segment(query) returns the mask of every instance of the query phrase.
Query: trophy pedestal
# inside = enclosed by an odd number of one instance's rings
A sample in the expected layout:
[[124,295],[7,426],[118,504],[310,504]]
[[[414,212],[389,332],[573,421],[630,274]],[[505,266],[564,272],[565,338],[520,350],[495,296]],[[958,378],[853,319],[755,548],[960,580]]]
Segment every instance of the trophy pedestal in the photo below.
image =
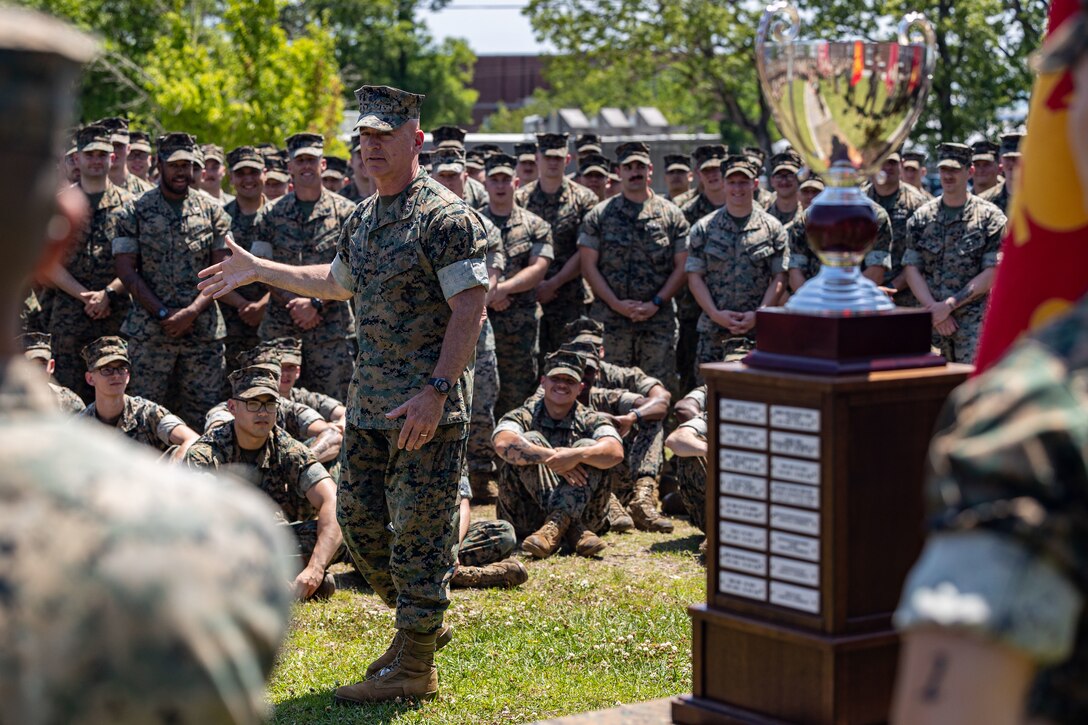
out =
[[756,349],[743,360],[752,368],[830,375],[842,375],[887,370],[940,366],[945,362],[943,358],[931,352],[931,314],[924,310],[900,308],[884,313],[807,313],[776,308],[757,311],[757,334]]
[[673,700],[673,720],[684,724],[875,723],[887,721],[899,646],[890,622],[905,576],[922,548],[924,514],[923,466],[933,425],[948,393],[972,370],[963,365],[893,370],[860,375],[804,375],[755,369],[740,363],[703,365],[708,386],[707,604],[693,607],[693,694]]

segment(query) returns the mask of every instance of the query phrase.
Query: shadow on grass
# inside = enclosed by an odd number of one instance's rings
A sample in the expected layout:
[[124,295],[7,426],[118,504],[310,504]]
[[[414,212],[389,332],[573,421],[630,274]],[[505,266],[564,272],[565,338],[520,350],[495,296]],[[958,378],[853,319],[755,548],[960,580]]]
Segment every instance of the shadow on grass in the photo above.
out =
[[687,537],[655,542],[649,546],[649,550],[654,553],[697,553],[700,545],[705,538],[704,534],[698,533]]
[[303,723],[319,722],[324,723],[351,723],[384,724],[393,722],[396,718],[404,713],[418,709],[424,705],[414,700],[398,703],[385,703],[369,705],[344,705],[334,702],[332,691],[313,693],[282,701],[276,705],[272,720],[272,724]]

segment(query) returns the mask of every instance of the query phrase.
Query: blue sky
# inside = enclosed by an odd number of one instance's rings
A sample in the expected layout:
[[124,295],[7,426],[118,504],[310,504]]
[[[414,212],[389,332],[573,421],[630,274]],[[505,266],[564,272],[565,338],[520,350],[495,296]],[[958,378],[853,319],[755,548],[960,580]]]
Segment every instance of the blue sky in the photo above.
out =
[[547,51],[547,47],[534,40],[528,19],[521,15],[520,9],[527,4],[527,0],[453,0],[447,7],[435,14],[424,10],[419,14],[436,38],[455,37],[464,38],[476,54],[532,54]]

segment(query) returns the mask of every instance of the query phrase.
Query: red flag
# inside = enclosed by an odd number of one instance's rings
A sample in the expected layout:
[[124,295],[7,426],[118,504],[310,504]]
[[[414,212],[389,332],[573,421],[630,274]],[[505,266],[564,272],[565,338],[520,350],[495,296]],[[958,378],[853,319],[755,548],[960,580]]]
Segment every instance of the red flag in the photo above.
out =
[[863,76],[864,62],[864,44],[860,41],[856,41],[854,45],[854,55],[850,85],[855,86],[859,83]]
[[[1057,73],[1042,73],[1037,77],[1033,90],[1020,166],[1010,208],[1008,230],[1002,245],[1003,258],[997,270],[976,362],[976,375],[998,360],[1021,334],[1037,329],[1069,309],[1088,291],[1088,212],[1068,142],[1067,119],[1073,88],[1071,72],[1067,70]],[[1052,0],[1048,34],[1053,33],[1068,19],[1080,10],[1078,0]]]
[[887,92],[890,94],[898,79],[899,48],[899,44],[891,44],[884,81]]

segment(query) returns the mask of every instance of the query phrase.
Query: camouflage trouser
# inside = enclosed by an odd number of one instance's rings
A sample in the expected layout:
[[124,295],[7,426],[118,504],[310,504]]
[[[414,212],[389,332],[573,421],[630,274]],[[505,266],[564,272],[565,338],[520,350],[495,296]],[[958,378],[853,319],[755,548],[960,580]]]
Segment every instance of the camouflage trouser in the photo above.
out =
[[593,316],[604,324],[604,346],[608,361],[621,366],[637,366],[649,375],[662,381],[673,394],[677,394],[678,382],[675,365],[678,329],[676,315],[670,302],[653,317],[645,322],[634,322],[612,311],[599,300],[593,307]]
[[467,467],[471,473],[490,473],[495,470],[494,453],[491,437],[495,424],[495,405],[500,384],[500,380],[497,366],[494,335],[489,321],[486,320],[477,343],[467,454]]
[[539,370],[541,310],[539,304],[531,307],[511,308],[494,314],[491,319],[495,331],[496,347],[501,385],[495,411],[497,418],[519,406],[534,393],[539,383]]
[[396,628],[429,634],[439,628],[449,603],[449,581],[452,576],[457,542],[458,490],[466,447],[465,427],[457,425],[439,426],[432,439],[418,451],[397,450],[398,430],[361,429],[349,424],[345,431],[343,455],[344,468],[338,492],[337,516],[346,542],[362,575],[387,605],[396,608]]
[[510,556],[516,547],[516,538],[514,528],[509,522],[501,520],[474,521],[470,526],[465,537],[458,549],[458,560],[462,566],[483,566],[503,560]]
[[934,331],[932,335],[932,344],[948,362],[974,364],[982,325],[982,306],[978,306],[974,309],[967,310],[960,316],[952,315],[959,328],[951,335],[946,337]]
[[686,457],[674,456],[672,460],[676,462],[679,494],[692,524],[701,530],[705,532],[706,528],[706,490],[707,478],[706,459],[700,456]]
[[696,329],[698,318],[686,319],[682,317],[678,319],[679,332],[676,353],[676,367],[679,377],[679,385],[678,392],[685,393],[693,389],[698,385],[695,381],[696,353],[699,335]]
[[132,368],[129,394],[139,396],[163,405],[180,417],[190,427],[197,431],[201,430],[206,413],[219,402],[225,373],[224,346],[221,340],[209,341],[183,338],[176,341],[129,339],[128,352]]
[[[317,542],[318,534],[317,519],[292,522],[289,524],[283,524],[290,527],[297,541],[299,566],[294,571],[301,571],[308,564]],[[347,550],[342,543],[330,560],[330,564],[338,562],[344,555]]]
[[[559,297],[548,304],[542,306],[542,314],[539,330],[539,364],[543,365],[543,359],[546,355],[559,349],[562,344],[569,341],[564,326],[588,313],[588,306],[584,302],[565,299]],[[571,284],[581,284],[580,278]]]
[[755,348],[755,340],[750,337],[730,337],[729,333],[713,332],[699,332],[694,373],[696,384],[701,386],[705,381],[699,369],[699,365],[712,362],[737,361],[742,359]]
[[634,492],[634,483],[640,478],[652,478],[655,482],[659,479],[664,462],[663,429],[663,421],[646,421],[633,429],[624,440],[625,459],[623,463],[616,467],[613,479],[613,491],[624,506],[631,502]]
[[[605,530],[607,506],[611,487],[611,472],[587,466],[587,482],[585,486],[573,486],[543,465],[518,466],[503,462],[499,469],[499,493],[496,512],[500,518],[512,524],[520,541],[540,528],[551,511],[561,511],[582,522],[587,529],[599,534]],[[552,447],[542,435],[532,430],[522,436],[534,444],[544,447]],[[571,447],[582,447],[594,445],[596,441],[581,438]]]
[[322,342],[304,342],[303,347],[301,375],[296,385],[312,391],[320,392],[340,400],[347,400],[348,389],[354,368],[356,351],[355,339],[339,339]]

